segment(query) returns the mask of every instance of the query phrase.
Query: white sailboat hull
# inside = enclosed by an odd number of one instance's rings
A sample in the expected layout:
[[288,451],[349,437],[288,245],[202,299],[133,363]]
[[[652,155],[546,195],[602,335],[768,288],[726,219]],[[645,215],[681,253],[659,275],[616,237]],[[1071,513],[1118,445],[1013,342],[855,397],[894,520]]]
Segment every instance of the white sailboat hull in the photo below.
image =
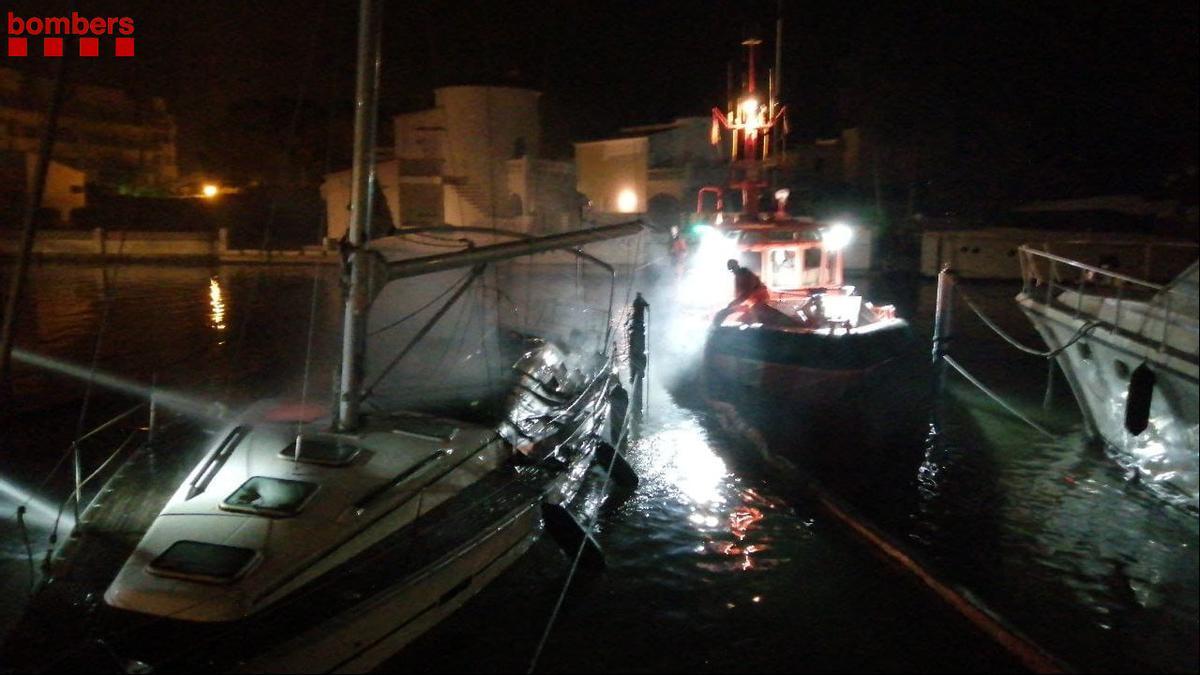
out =
[[539,520],[535,505],[527,505],[502,523],[413,577],[282,645],[239,666],[236,672],[303,673],[337,672],[350,673],[369,672],[466,603],[525,552],[533,542]]

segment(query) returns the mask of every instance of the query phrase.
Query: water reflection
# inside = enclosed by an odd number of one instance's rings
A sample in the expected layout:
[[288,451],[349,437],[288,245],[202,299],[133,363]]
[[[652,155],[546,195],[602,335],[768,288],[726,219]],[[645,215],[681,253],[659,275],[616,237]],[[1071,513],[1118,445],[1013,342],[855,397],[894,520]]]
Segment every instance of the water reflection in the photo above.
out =
[[223,297],[222,289],[218,278],[214,276],[209,279],[209,298],[210,310],[209,314],[210,326],[219,331],[226,330],[225,317],[225,303]]
[[642,472],[670,486],[678,499],[695,507],[690,521],[715,528],[719,521],[700,510],[704,507],[719,507],[725,503],[724,486],[729,473],[724,461],[709,445],[704,432],[694,419],[679,421],[639,441],[638,455],[649,465],[641,467]]
[[631,454],[644,481],[651,482],[668,502],[673,501],[702,540],[691,549],[698,557],[697,566],[710,572],[721,574],[759,569],[764,565],[757,556],[770,548],[770,537],[763,529],[766,512],[782,506],[783,502],[763,495],[754,489],[740,486],[742,480],[731,471],[696,418],[675,409],[675,417],[644,437]]

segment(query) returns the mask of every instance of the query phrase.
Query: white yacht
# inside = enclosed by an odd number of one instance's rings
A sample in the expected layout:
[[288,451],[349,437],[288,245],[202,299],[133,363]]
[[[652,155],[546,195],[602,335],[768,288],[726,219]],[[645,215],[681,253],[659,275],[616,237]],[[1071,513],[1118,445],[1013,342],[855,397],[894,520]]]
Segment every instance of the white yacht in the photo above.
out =
[[1161,285],[1079,261],[1079,257],[1025,246],[1019,249],[1024,285],[1016,301],[1051,349],[1067,348],[1056,357],[1078,401],[1089,429],[1106,442],[1114,458],[1154,491],[1194,511],[1198,500],[1198,379],[1200,375],[1200,334],[1198,328],[1197,262],[1193,263],[1170,283]]

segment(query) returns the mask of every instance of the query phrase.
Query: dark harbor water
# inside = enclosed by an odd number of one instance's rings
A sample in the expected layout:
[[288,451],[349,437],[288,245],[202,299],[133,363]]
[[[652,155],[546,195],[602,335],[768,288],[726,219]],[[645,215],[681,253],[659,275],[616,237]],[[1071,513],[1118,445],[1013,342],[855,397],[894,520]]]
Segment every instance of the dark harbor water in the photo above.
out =
[[[634,285],[652,301],[650,407],[640,437],[627,453],[642,482],[631,498],[603,514],[596,536],[608,555],[606,572],[576,578],[536,666],[539,671],[1009,671],[1021,666],[915,579],[883,558],[834,518],[802,484],[813,475],[779,470],[762,456],[804,449],[756,446],[753,433],[708,409],[696,395],[691,361],[703,335],[674,324],[667,307],[670,290],[641,277]],[[856,474],[814,477],[833,492],[841,488],[856,509],[948,583],[966,589],[1026,635],[1081,671],[1195,672],[1199,666],[1197,519],[1157,501],[1133,484],[1085,437],[1074,401],[1059,378],[1049,409],[1042,409],[1046,363],[1014,352],[978,323],[961,314],[955,352],[966,366],[1058,434],[1051,440],[1017,422],[953,376],[947,405],[920,449],[927,459],[913,476],[880,475],[879,466],[859,466],[860,476],[891,486],[873,495],[855,494]],[[35,267],[17,346],[57,361],[88,367],[95,353],[97,371],[231,407],[262,396],[299,396],[306,380],[309,399],[327,398],[338,331],[338,276],[334,269],[233,266],[97,266],[45,264]],[[4,594],[0,631],[17,615],[30,583],[26,549],[12,517],[18,503],[29,501],[30,548],[40,561],[58,504],[70,485],[69,470],[40,485],[74,437],[131,405],[131,399],[98,389],[82,411],[83,384],[62,375],[18,365],[13,408],[3,411],[0,486]],[[391,660],[389,670],[505,672],[528,670],[568,573],[569,560],[545,537],[476,598]],[[934,288],[929,281],[872,279],[863,281],[867,297],[895,303],[921,335],[928,335]],[[1015,283],[972,287],[998,321],[1032,345],[1037,340],[1012,301]],[[95,462],[107,454],[98,439],[84,449]]]

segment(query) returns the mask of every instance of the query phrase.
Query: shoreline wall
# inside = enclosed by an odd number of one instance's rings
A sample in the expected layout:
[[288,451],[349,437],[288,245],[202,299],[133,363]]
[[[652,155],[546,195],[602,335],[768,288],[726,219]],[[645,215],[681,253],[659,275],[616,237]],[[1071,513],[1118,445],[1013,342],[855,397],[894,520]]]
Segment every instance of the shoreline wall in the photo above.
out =
[[[309,246],[298,249],[262,250],[230,248],[228,230],[222,227],[216,233],[200,232],[167,232],[95,229],[89,230],[42,230],[37,233],[32,254],[36,260],[92,262],[107,261],[161,261],[165,260],[211,262],[340,263],[337,251],[318,246]],[[0,259],[16,259],[20,248],[20,232],[0,230]]]

